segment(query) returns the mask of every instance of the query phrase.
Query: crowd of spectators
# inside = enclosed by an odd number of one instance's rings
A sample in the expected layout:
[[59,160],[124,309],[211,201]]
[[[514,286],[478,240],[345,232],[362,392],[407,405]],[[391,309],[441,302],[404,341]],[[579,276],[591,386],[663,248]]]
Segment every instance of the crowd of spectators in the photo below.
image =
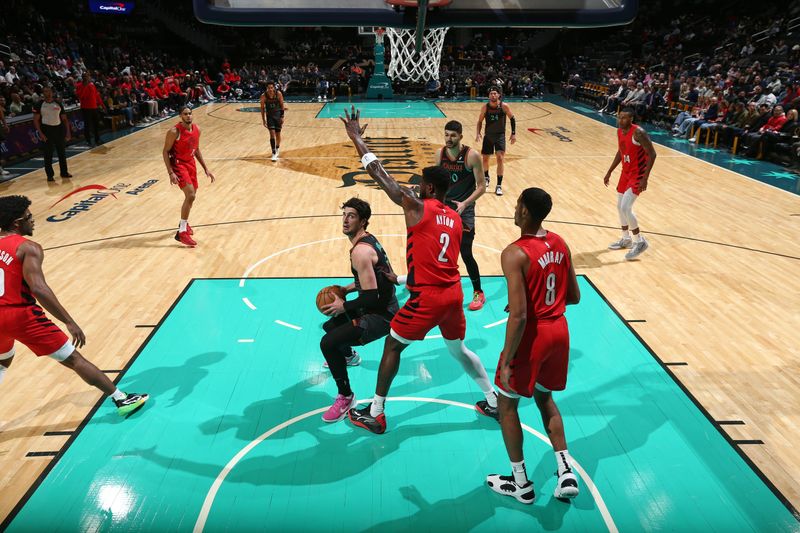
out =
[[[27,117],[42,98],[44,87],[53,87],[57,99],[68,108],[86,100],[81,98],[81,87],[90,82],[100,94],[96,104],[101,117],[121,116],[128,125],[147,122],[170,113],[185,104],[193,105],[215,100],[258,99],[267,80],[276,81],[288,97],[302,95],[323,100],[334,95],[363,95],[374,66],[371,36],[359,37],[349,30],[311,28],[284,34],[272,41],[268,32],[252,33],[238,38],[259,37],[247,41],[247,56],[237,62],[206,57],[196,59],[187,54],[193,50],[188,44],[165,51],[161,45],[171,40],[161,38],[167,31],[143,17],[123,19],[87,13],[85,3],[74,0],[56,16],[51,16],[41,4],[9,0],[0,23],[0,33],[5,33],[9,53],[0,57],[0,104],[11,124],[20,116]],[[395,82],[395,91],[401,94],[421,94],[440,98],[469,96],[473,89],[483,96],[491,85],[500,85],[509,96],[533,97],[542,94],[544,80],[540,65],[533,65],[521,51],[525,32],[505,32],[497,36],[479,33],[466,44],[448,43],[443,55],[439,80],[426,83]],[[231,36],[230,30],[215,28],[216,32]],[[121,23],[130,33],[119,33]],[[345,30],[351,39],[341,38]]]
[[[693,26],[683,15],[661,28],[646,23],[627,31],[628,39],[640,43],[638,57],[632,49],[626,57],[591,63],[578,54],[567,66],[568,76],[563,85],[565,97],[574,98],[582,94],[594,100],[601,113],[615,114],[622,107],[634,108],[638,121],[647,121],[669,129],[673,136],[697,144],[716,138],[717,144],[751,157],[770,158],[780,162],[800,165],[800,125],[797,120],[800,103],[800,20],[794,20],[800,13],[800,2],[794,1],[764,10],[758,17],[728,13],[719,20],[702,17]],[[589,81],[607,86],[607,92],[599,97],[581,89]]]

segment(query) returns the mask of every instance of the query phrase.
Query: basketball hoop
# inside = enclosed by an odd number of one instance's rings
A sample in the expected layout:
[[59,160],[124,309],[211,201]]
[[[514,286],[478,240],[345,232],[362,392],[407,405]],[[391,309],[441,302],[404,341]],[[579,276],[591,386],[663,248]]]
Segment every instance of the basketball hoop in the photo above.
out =
[[428,10],[448,6],[453,0],[384,0],[396,9],[416,9],[417,20],[416,29],[386,28],[386,32],[389,38],[391,53],[387,74],[390,78],[416,82],[424,80],[439,79],[439,68],[445,35],[449,28],[445,27],[433,28],[426,28],[425,24]]
[[446,34],[449,28],[431,28],[423,30],[422,45],[418,54],[416,48],[417,30],[410,29],[390,28],[386,29],[391,49],[391,55],[386,74],[393,79],[416,82],[424,80],[439,79],[439,69],[444,40]]

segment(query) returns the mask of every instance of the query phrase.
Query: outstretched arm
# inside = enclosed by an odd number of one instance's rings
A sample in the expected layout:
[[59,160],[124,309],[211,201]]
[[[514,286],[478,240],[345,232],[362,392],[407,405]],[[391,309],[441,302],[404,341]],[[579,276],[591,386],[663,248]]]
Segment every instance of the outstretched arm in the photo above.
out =
[[43,251],[40,245],[31,241],[27,241],[20,246],[20,251],[23,256],[23,278],[30,288],[32,294],[45,309],[58,320],[64,323],[72,337],[76,347],[82,347],[85,343],[85,335],[69,314],[60,303],[52,290],[46,282],[42,269]]
[[361,136],[366,129],[366,125],[362,128],[359,123],[360,112],[352,106],[351,113],[345,112],[345,116],[341,118],[349,137],[353,142],[369,174],[387,194],[394,203],[403,207],[406,217],[407,226],[414,225],[421,219],[424,207],[422,201],[409,189],[400,185],[395,179],[388,174],[379,160],[372,154]]

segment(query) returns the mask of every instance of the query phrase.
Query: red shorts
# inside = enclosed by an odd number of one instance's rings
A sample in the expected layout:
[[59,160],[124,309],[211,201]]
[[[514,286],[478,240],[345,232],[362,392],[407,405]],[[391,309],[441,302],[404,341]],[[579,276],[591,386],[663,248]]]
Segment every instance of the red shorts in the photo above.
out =
[[[537,383],[550,391],[557,391],[564,390],[566,386],[569,355],[569,334],[566,318],[562,316],[554,320],[538,321],[533,328],[526,328],[515,358],[511,379],[509,384],[517,394],[530,398]],[[500,364],[498,363],[495,379],[495,383],[499,388],[504,390],[500,381]]]
[[616,189],[618,193],[623,194],[627,191],[627,189],[631,188],[633,193],[638,196],[640,192],[639,187],[639,182],[642,177],[635,174],[629,174],[623,172],[621,176]]
[[458,282],[449,287],[443,288],[429,286],[422,288],[409,288],[411,297],[395,315],[390,324],[392,331],[404,339],[409,340],[423,340],[430,330],[438,326],[444,339],[451,340],[459,339],[463,340],[465,336],[466,324],[463,308],[463,294],[461,283]]
[[194,189],[198,190],[198,183],[196,167],[193,161],[191,165],[177,163],[173,165],[173,170],[177,176],[178,180],[178,186],[182,189],[188,185],[193,185]]
[[15,340],[23,343],[38,356],[50,355],[56,352],[68,342],[69,338],[45,314],[42,308],[37,305],[30,306],[6,307],[0,308],[0,355],[10,352],[13,348]]

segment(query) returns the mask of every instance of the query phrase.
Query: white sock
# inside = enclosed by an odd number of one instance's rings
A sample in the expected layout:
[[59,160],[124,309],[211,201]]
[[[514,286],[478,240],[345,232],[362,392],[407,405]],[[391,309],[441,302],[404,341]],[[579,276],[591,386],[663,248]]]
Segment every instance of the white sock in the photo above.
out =
[[188,221],[184,219],[181,219],[179,223],[179,232],[183,232],[187,231],[187,227]]
[[622,238],[625,239],[630,239],[631,237],[629,230],[623,230],[622,233]]
[[0,366],[0,382],[1,384],[7,372],[7,368],[1,365]]
[[515,462],[511,461],[512,471],[515,483],[519,486],[525,486],[528,482],[524,460],[519,462]]
[[558,470],[558,475],[561,476],[564,472],[572,470],[571,457],[567,450],[555,452],[555,456],[557,464]]
[[407,276],[405,275],[399,275],[401,276],[397,276],[397,281],[398,285],[405,285],[407,280]]
[[488,403],[490,407],[497,408],[497,395],[493,388],[491,392],[485,392],[485,396]]
[[633,241],[639,243],[641,239],[641,234],[639,233],[635,233],[637,234],[633,234]]
[[111,398],[114,400],[121,400],[126,398],[127,394],[118,389],[117,389],[111,394]]
[[379,415],[384,412],[384,405],[386,397],[375,394],[372,402],[370,408],[370,416],[375,417]]

